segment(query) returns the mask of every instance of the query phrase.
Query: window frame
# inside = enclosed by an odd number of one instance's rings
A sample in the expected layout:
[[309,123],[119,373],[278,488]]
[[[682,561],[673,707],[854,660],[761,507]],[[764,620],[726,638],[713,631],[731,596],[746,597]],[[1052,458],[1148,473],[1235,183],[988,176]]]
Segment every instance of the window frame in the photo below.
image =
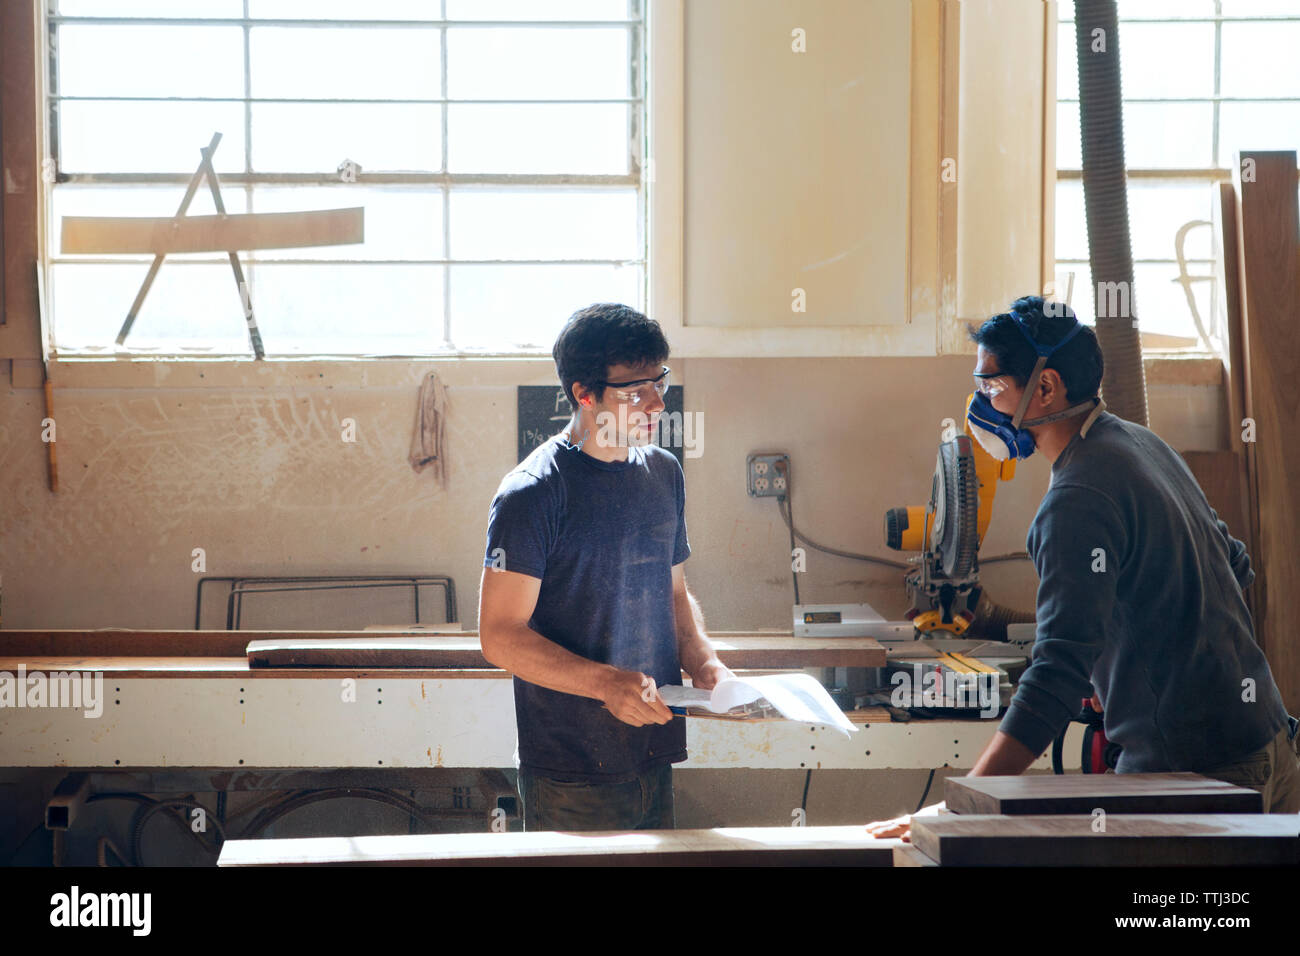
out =
[[[42,68],[38,90],[46,164],[54,164],[41,182],[39,267],[47,290],[52,266],[61,262],[123,264],[121,257],[78,256],[65,260],[50,245],[56,232],[52,223],[53,189],[60,185],[176,185],[180,193],[194,173],[65,173],[59,170],[59,103],[82,101],[146,102],[161,101],[241,103],[244,114],[243,172],[219,174],[222,190],[241,190],[250,208],[256,186],[339,186],[339,173],[253,173],[251,111],[255,103],[336,103],[429,104],[438,106],[441,118],[440,170],[432,172],[361,172],[356,185],[421,187],[441,192],[442,256],[396,260],[442,269],[442,349],[398,358],[441,359],[460,357],[534,357],[549,354],[549,347],[470,349],[457,346],[452,341],[452,269],[464,265],[609,265],[640,269],[638,308],[646,308],[650,270],[646,154],[648,45],[647,0],[628,0],[628,14],[620,20],[454,20],[446,18],[446,0],[439,0],[437,19],[405,20],[251,18],[245,0],[243,17],[94,17],[63,15],[53,11],[59,0],[41,0],[41,32],[44,46],[37,51]],[[64,96],[58,89],[57,29],[66,24],[161,26],[240,26],[244,32],[242,97]],[[251,97],[250,30],[265,27],[341,29],[368,28],[385,29],[406,28],[436,31],[440,48],[440,97],[415,99]],[[636,258],[582,259],[464,259],[451,257],[451,198],[454,188],[466,187],[636,189]],[[447,96],[447,30],[455,28],[526,28],[625,27],[628,39],[628,96],[602,99],[462,99]],[[569,104],[628,105],[628,165],[626,174],[579,174],[453,173],[448,171],[448,106],[469,103],[532,105]],[[253,271],[260,265],[343,265],[360,269],[389,260],[282,258],[241,252],[241,264]],[[305,351],[268,354],[267,360],[325,360],[355,361],[372,357],[359,353]],[[169,350],[131,351],[129,343],[118,356],[156,361],[197,360],[195,354]],[[201,361],[253,360],[251,346],[246,352],[202,354]],[[52,314],[42,332],[43,346],[52,358],[56,356]],[[84,352],[65,353],[64,361],[95,360]],[[219,253],[203,263],[218,264],[228,261]]]
[[[1300,12],[1292,16],[1278,15],[1237,16],[1223,13],[1221,0],[1214,0],[1215,14],[1194,16],[1120,16],[1119,24],[1132,23],[1174,24],[1214,23],[1214,55],[1212,92],[1207,96],[1177,97],[1121,97],[1124,104],[1194,103],[1211,105],[1210,155],[1214,162],[1219,162],[1221,122],[1220,106],[1224,103],[1293,103],[1300,106],[1300,96],[1240,97],[1222,95],[1222,36],[1224,23],[1300,23]],[[1186,275],[1192,281],[1211,279],[1213,283],[1210,298],[1211,315],[1201,317],[1206,324],[1205,330],[1191,328],[1198,345],[1185,347],[1144,347],[1145,352],[1160,352],[1190,357],[1222,356],[1227,341],[1222,310],[1221,264],[1218,258],[1189,258],[1183,260],[1188,268],[1199,267],[1207,272]],[[1203,167],[1126,167],[1126,180],[1141,184],[1212,185],[1233,180],[1234,169],[1215,165]],[[1056,287],[1063,289],[1075,274],[1072,268],[1090,268],[1090,260],[1055,257]],[[1057,181],[1082,182],[1082,169],[1056,166]],[[1134,256],[1134,266],[1179,266],[1176,258],[1141,258]],[[1055,103],[1079,105],[1079,96],[1063,97],[1058,94]],[[1058,25],[1074,24],[1074,17],[1064,18],[1058,14]],[[1216,332],[1223,347],[1214,346]],[[1212,241],[1216,251],[1219,244],[1216,235]],[[1060,50],[1060,31],[1055,35]],[[1195,318],[1189,313],[1185,318],[1191,321]]]

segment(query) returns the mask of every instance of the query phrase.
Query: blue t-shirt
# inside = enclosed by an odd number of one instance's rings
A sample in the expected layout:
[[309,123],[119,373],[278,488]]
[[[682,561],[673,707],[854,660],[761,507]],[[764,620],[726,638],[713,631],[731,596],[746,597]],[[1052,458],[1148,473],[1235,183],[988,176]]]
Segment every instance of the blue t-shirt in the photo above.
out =
[[1038,571],[1037,630],[1031,666],[1025,671],[1000,729],[1040,754],[1096,688],[1103,706],[1105,734],[1123,748],[1118,772],[1204,771],[1244,758],[1267,745],[1289,719],[1265,657],[1256,643],[1242,590],[1254,577],[1245,549],[1216,515],[1181,457],[1149,429],[1103,412],[1085,435],[1075,435],[1052,466],[1051,483],[1028,534],[1027,547]]
[[[627,461],[603,463],[555,435],[504,477],[491,504],[484,565],[541,579],[537,605],[528,625],[545,638],[584,658],[652,676],[658,686],[683,683],[676,640],[671,569],[690,555],[684,515],[684,474],[674,455],[657,446],[629,447]],[[636,728],[617,719],[597,700],[548,689],[514,677],[520,769],[566,781],[623,782],[658,766],[686,759],[684,718]]]

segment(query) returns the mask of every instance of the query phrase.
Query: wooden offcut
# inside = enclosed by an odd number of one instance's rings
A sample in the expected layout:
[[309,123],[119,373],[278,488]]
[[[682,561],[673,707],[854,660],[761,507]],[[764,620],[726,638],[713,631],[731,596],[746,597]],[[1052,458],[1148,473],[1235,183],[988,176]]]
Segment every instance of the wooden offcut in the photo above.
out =
[[65,254],[121,254],[144,253],[159,255],[179,253],[219,252],[323,246],[361,243],[364,239],[363,207],[299,212],[163,217],[63,217],[61,251]]
[[894,848],[903,844],[900,839],[878,839],[867,835],[862,825],[855,826],[722,828],[701,830],[672,830],[442,834],[283,839],[234,840],[224,843],[217,866],[389,865],[404,866],[779,866],[892,866]]
[[1039,815],[1090,814],[1099,808],[1107,813],[1261,813],[1263,809],[1261,793],[1193,773],[1148,773],[1144,774],[1093,774],[948,777],[945,782],[945,804],[951,812],[970,815]]
[[1294,814],[1130,814],[1043,816],[946,815],[912,821],[910,837],[917,849],[943,866],[1227,866],[1300,864],[1300,819]]

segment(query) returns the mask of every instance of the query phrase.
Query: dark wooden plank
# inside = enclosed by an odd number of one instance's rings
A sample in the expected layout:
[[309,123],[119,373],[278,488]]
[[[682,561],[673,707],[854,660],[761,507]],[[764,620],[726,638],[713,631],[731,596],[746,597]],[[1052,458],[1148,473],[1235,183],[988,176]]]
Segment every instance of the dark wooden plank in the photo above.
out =
[[584,832],[478,833],[252,840],[232,840],[224,843],[217,866],[386,865],[409,866],[762,866],[893,866],[893,851],[902,840],[870,838],[861,825],[833,827],[775,827],[615,832]]
[[[248,659],[252,667],[346,666],[353,667],[490,667],[481,654],[477,635],[396,638],[389,636],[293,638],[255,641],[248,644]],[[836,638],[823,640],[787,637],[710,636],[719,657],[729,668],[797,668],[817,666],[883,666],[886,656],[883,647],[872,638]]]
[[1231,451],[1214,450],[1210,451],[1186,451],[1180,452],[1211,506],[1217,514],[1227,525],[1231,534],[1246,543],[1249,554],[1251,533],[1243,484],[1242,464],[1243,456]]
[[1295,544],[1300,537],[1300,499],[1294,484],[1300,472],[1300,445],[1293,436],[1296,411],[1300,406],[1300,339],[1297,335],[1297,303],[1300,299],[1300,212],[1297,197],[1297,153],[1293,150],[1242,152],[1233,176],[1240,202],[1241,299],[1246,323],[1246,361],[1250,383],[1247,413],[1256,423],[1256,505],[1259,515],[1254,563],[1257,573],[1254,615],[1256,629],[1289,712],[1300,712],[1300,602],[1300,562],[1296,561]]
[[1262,813],[1261,793],[1191,773],[1113,774],[1092,774],[949,777],[945,780],[945,804],[950,811],[961,814],[1010,815],[1089,814],[1099,808],[1109,813]]
[[260,640],[248,642],[246,654],[250,667],[296,668],[301,667],[344,667],[427,668],[450,667],[485,668],[492,666],[483,656],[477,635],[443,635],[435,637],[328,637]]
[[922,853],[946,866],[1223,866],[1300,864],[1300,821],[1295,814],[1107,814],[1103,831],[1096,831],[1093,816],[998,816],[948,814],[912,821],[911,840]]
[[4,193],[3,217],[0,221],[0,271],[4,275],[0,303],[0,358],[43,358],[35,267],[38,260],[39,202],[42,187],[38,133],[40,120],[39,101],[35,88],[37,70],[44,67],[39,61],[33,3],[8,2],[0,4],[0,78],[0,154],[3,158],[0,191]]
[[248,640],[262,636],[279,636],[282,632],[104,629],[67,629],[55,630],[33,629],[0,630],[0,654],[13,657],[120,656],[215,657],[245,657]]

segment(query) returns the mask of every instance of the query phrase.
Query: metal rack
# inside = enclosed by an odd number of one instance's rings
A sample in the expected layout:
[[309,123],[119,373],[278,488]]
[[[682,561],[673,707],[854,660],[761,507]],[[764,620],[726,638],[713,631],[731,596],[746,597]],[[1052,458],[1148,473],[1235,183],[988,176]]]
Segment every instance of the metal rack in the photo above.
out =
[[205,576],[198,581],[196,592],[195,630],[201,629],[203,592],[204,585],[215,582],[227,582],[230,587],[226,599],[226,630],[241,630],[242,606],[244,594],[394,587],[410,587],[412,591],[415,624],[421,623],[421,609],[419,589],[423,586],[440,586],[444,589],[446,623],[456,623],[458,619],[454,580],[448,575],[405,575],[380,575],[298,576],[249,577]]

